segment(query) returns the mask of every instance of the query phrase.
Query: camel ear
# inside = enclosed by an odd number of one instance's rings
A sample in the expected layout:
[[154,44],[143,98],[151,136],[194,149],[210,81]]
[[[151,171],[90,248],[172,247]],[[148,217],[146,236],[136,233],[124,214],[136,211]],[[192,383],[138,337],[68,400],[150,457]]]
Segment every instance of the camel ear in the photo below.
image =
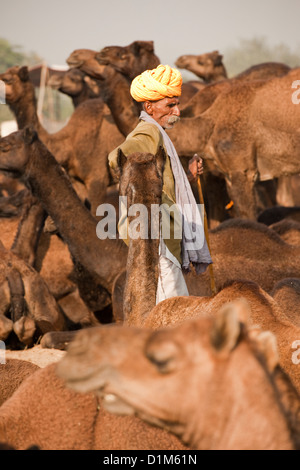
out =
[[222,56],[219,52],[220,51],[213,51],[213,57],[212,55],[214,65],[222,65],[223,54]]
[[276,336],[272,332],[268,331],[262,331],[259,329],[254,329],[249,331],[249,336],[259,352],[264,358],[267,368],[271,374],[279,364],[279,355]]
[[236,346],[238,342],[240,336],[241,330],[241,324],[239,320],[238,310],[233,301],[222,307],[217,314],[215,318],[211,334],[211,343],[214,348],[217,352],[221,352],[230,353]]
[[35,141],[38,137],[37,133],[32,126],[27,126],[26,128],[25,126],[23,137],[25,143],[29,145]]
[[117,163],[120,170],[122,174],[123,167],[127,160],[126,156],[124,154],[120,148],[118,150]]
[[161,147],[159,147],[158,151],[155,157],[155,160],[158,171],[161,176],[163,175],[164,168],[166,160],[166,154],[164,149],[161,145]]
[[28,67],[26,66],[22,66],[18,71],[18,75],[20,79],[20,80],[24,82],[29,80],[29,76]]
[[129,47],[132,53],[137,56],[138,55],[140,54],[141,49],[143,49],[146,51],[154,53],[154,42],[152,41],[134,41]]

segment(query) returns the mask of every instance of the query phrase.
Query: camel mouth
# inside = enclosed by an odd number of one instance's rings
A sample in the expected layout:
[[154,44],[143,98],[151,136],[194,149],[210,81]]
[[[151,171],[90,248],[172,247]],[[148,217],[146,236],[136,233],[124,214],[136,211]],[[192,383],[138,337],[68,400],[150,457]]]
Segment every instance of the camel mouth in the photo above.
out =
[[97,393],[102,399],[103,406],[106,411],[117,414],[126,415],[133,415],[135,412],[134,408],[121,398],[115,394],[102,392],[100,391],[101,392],[97,392]]
[[67,59],[67,61],[66,61],[70,68],[78,68],[83,65],[83,61],[81,61],[74,59]]
[[61,87],[61,80],[57,78],[53,77],[49,77],[51,78],[49,79],[47,85],[52,88],[57,90],[58,89]]

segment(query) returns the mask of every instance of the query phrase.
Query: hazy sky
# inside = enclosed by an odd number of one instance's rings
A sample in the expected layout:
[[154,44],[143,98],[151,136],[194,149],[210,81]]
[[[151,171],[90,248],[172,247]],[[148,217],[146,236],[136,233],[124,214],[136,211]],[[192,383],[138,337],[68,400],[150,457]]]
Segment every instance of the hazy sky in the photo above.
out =
[[35,52],[50,64],[63,64],[70,53],[76,48],[87,48],[98,50],[105,46],[114,45],[126,45],[135,40],[154,40],[155,50],[162,63],[173,65],[177,57],[183,54],[198,54],[218,49],[221,53],[228,47],[235,46],[241,38],[250,39],[264,35],[270,45],[284,43],[294,50],[300,46],[299,24],[300,18],[300,0],[138,0],[0,0],[0,36],[8,39],[11,43],[21,45],[25,52]]

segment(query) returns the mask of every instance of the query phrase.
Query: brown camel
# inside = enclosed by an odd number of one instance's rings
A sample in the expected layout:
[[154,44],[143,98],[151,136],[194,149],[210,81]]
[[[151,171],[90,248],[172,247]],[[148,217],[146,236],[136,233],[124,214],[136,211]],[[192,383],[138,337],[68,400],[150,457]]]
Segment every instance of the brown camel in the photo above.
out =
[[291,322],[300,328],[300,278],[290,278],[288,279],[284,279],[278,282],[274,287],[271,294],[275,300],[279,305],[281,309]]
[[102,401],[93,394],[87,394],[81,395],[68,389],[62,380],[58,378],[55,372],[55,365],[52,364],[34,373],[23,382],[9,399],[0,407],[0,442],[5,442],[19,450],[25,449],[34,444],[43,450],[183,450],[187,449],[177,438],[163,430],[156,429],[133,416],[115,417],[103,409]]
[[105,409],[113,413],[134,414],[146,421],[174,433],[189,447],[200,450],[235,449],[298,449],[300,433],[300,398],[289,379],[279,366],[275,338],[270,332],[251,331],[240,317],[240,304],[229,303],[215,313],[215,319],[201,318],[185,322],[176,327],[155,331],[124,327],[90,329],[80,332],[66,354],[56,367],[58,375],[74,390],[82,393],[95,392],[102,396]]
[[36,109],[36,103],[33,84],[30,82],[27,67],[13,67],[0,76],[6,86],[6,101],[16,116],[19,129],[23,128],[27,125],[33,125],[37,131],[41,140],[47,145],[59,163],[66,168],[73,181],[84,183],[87,197],[91,205],[92,212],[96,214],[96,208],[102,203],[108,186],[111,182],[111,178],[107,163],[107,156],[109,152],[122,142],[122,137],[111,118],[110,113],[104,102],[100,99],[87,100],[77,107],[66,126],[57,133],[50,134],[43,128],[37,116]]
[[0,263],[1,272],[0,283],[1,296],[0,327],[0,339],[5,341],[13,330],[21,345],[30,345],[42,335],[49,331],[55,331],[65,329],[66,325],[64,317],[55,300],[41,276],[30,266],[17,256],[10,251],[6,250],[2,244],[0,244],[0,252],[1,256]]
[[[211,83],[226,80],[228,77],[226,69],[222,61],[223,57],[218,51],[212,51],[214,52],[197,55],[183,55],[178,58],[175,64],[177,67],[185,69],[193,73],[203,80],[206,83]],[[255,65],[238,74],[234,78],[242,80],[256,80],[267,79],[271,76],[275,76],[279,77],[284,75],[292,69],[284,63],[268,62]]]
[[[151,221],[151,208],[155,205],[160,206],[161,200],[163,181],[162,175],[166,156],[161,148],[157,155],[136,153],[125,157],[120,150],[118,157],[118,165],[120,169],[120,196],[127,197],[128,209],[135,204],[143,205],[148,214],[140,214],[139,231],[139,238],[130,238],[126,269],[127,273],[124,291],[123,312],[124,319],[127,324],[141,324],[148,313],[155,306],[158,277],[159,231],[159,221]],[[135,217],[129,214],[128,221],[130,225],[134,221]],[[156,238],[152,237],[155,232]],[[115,317],[119,316],[114,312]]]
[[271,225],[270,228],[276,232],[285,242],[289,244],[294,245],[300,246],[300,222],[299,222],[292,220],[286,219],[284,219],[281,221]]
[[[124,47],[118,46],[111,46],[103,48],[95,57],[98,62],[103,65],[110,65],[118,72],[122,73],[130,82],[138,75],[144,71],[155,68],[160,64],[160,60],[155,54],[153,41],[135,41],[129,45]],[[183,106],[196,94],[198,90],[204,88],[200,81],[191,81],[183,84],[182,89],[182,93],[180,98],[181,106]]]
[[[300,257],[299,247],[290,245],[285,242],[272,230],[261,224],[244,220],[234,219],[223,223],[216,229],[210,231],[209,238],[214,270],[214,277],[217,290],[221,290],[226,283],[232,282],[236,279],[246,279],[256,283],[263,288],[266,292],[271,293],[276,283],[287,277],[300,277],[299,261]],[[186,276],[186,281],[190,295],[199,297],[207,297],[211,295],[210,275],[208,271],[198,276],[193,271]],[[124,320],[123,311],[123,295],[126,276],[123,272],[116,280],[114,287],[114,307],[115,321],[119,322]],[[134,266],[132,273],[132,283],[136,282],[136,290],[146,274],[143,263]],[[132,316],[130,324],[137,326],[144,325],[145,314],[141,316]],[[142,308],[144,312],[150,312],[152,306],[145,303]]]
[[292,207],[277,206],[275,207],[269,208],[260,213],[257,219],[261,223],[265,224],[269,226],[279,222],[283,220],[292,220],[300,222],[300,206]]
[[193,73],[203,80],[206,83],[216,82],[227,78],[227,73],[222,61],[223,57],[218,51],[212,51],[214,52],[198,55],[182,55],[176,60],[175,64],[178,68],[182,68],[187,70]]
[[[141,326],[153,329],[181,323],[188,319],[210,316],[214,316],[216,311],[228,302],[244,298],[247,302],[248,308],[247,312],[248,318],[248,322],[253,325],[257,325],[265,330],[270,330],[276,337],[278,345],[280,364],[284,371],[288,374],[300,394],[300,378],[297,367],[291,360],[293,351],[291,348],[293,343],[300,338],[300,331],[299,326],[292,320],[292,316],[287,313],[283,303],[281,304],[273,293],[274,299],[271,296],[255,283],[248,281],[233,281],[223,288],[219,292],[215,297],[178,297],[164,301],[157,305],[149,314],[147,319]],[[282,282],[287,287],[287,282],[283,281],[278,284],[280,286]],[[290,305],[294,301],[290,298]]]
[[72,100],[74,108],[75,108],[80,104],[88,99],[96,98],[100,98],[100,88],[99,83],[95,80],[93,80],[81,71],[78,69],[70,69],[63,74],[52,74],[46,85],[57,90],[69,96]]
[[8,359],[5,364],[1,364],[0,371],[0,381],[1,385],[0,392],[0,406],[15,392],[22,382],[34,372],[39,370],[39,366],[30,362],[16,359]]
[[153,41],[135,41],[125,47],[117,46],[109,46],[102,49],[96,56],[96,60],[103,65],[110,65],[130,79],[131,81],[139,74],[146,70],[155,68],[160,64],[160,60],[155,54]]
[[109,305],[112,288],[115,278],[125,268],[127,253],[127,248],[123,241],[107,239],[101,241],[96,234],[97,220],[93,217],[78,198],[71,185],[68,177],[45,146],[38,138],[37,133],[28,127],[23,130],[12,134],[0,140],[0,169],[21,175],[30,187],[33,193],[41,202],[44,208],[54,221],[62,238],[68,245],[71,254],[77,268],[76,279],[82,297],[91,306],[93,311],[101,310]]
[[85,49],[74,50],[67,60],[68,65],[79,69],[91,77],[102,81],[102,97],[112,113],[115,122],[119,130],[125,137],[131,132],[138,122],[139,110],[138,106],[131,98],[129,92],[129,83],[123,74],[117,72],[113,67],[101,64],[97,59],[97,52]]

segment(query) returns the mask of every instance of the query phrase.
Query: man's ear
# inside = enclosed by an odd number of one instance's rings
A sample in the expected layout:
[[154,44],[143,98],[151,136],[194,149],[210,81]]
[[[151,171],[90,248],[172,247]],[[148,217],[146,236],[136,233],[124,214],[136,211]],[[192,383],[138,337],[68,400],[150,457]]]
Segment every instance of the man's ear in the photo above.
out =
[[20,80],[24,82],[29,80],[29,76],[28,67],[26,66],[21,66],[18,71],[18,75],[20,79]]
[[143,105],[144,109],[147,114],[151,115],[153,114],[152,103],[153,102],[146,100],[148,101],[145,101]]
[[122,173],[124,164],[125,164],[127,159],[125,155],[124,154],[121,149],[118,149],[117,162],[119,168],[121,173]]
[[155,156],[155,160],[158,171],[161,176],[162,177],[166,160],[166,154],[164,148],[161,146],[160,146]]

